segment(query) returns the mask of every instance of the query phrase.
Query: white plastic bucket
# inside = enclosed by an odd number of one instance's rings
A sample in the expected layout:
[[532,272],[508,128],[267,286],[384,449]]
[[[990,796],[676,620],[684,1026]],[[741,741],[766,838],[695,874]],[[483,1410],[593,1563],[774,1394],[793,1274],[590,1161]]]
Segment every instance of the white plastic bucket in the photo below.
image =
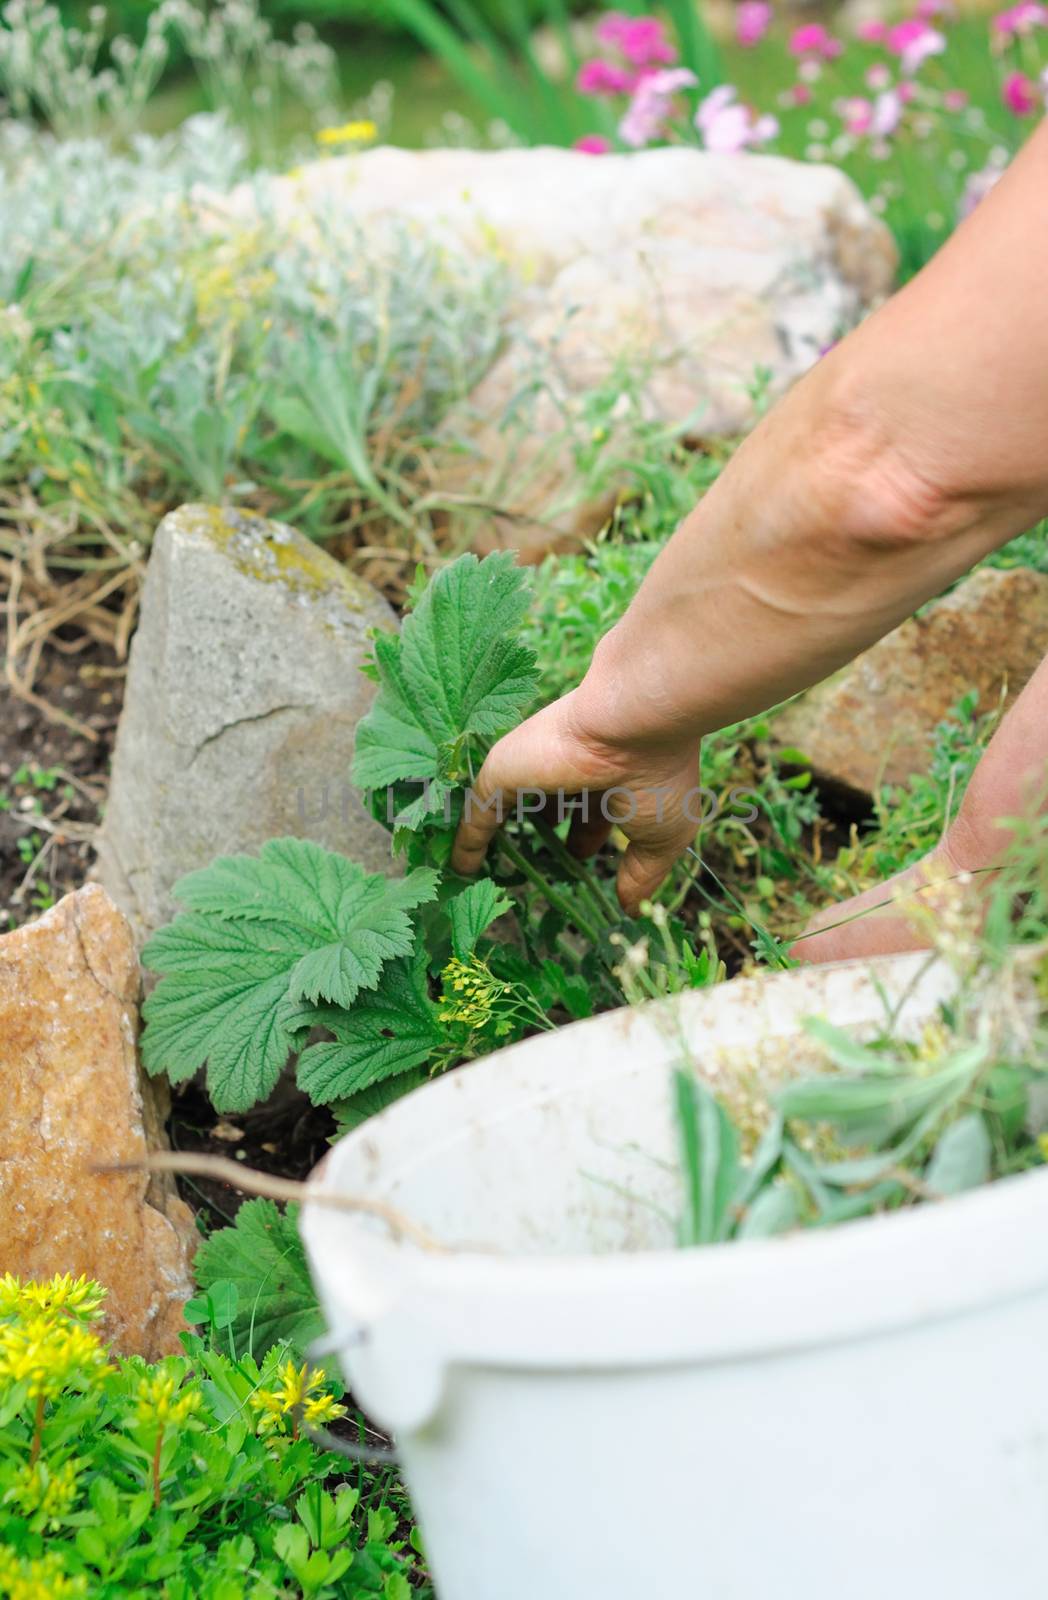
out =
[[1048,1485],[1048,1172],[1007,1180],[955,1200],[787,1238],[679,1252],[670,1242],[678,1187],[669,1073],[685,1042],[693,1062],[717,1081],[761,1071],[781,1074],[802,1051],[802,1019],[815,1013],[860,1029],[883,1019],[885,997],[910,1027],[927,1019],[949,987],[948,974],[918,955],[863,966],[812,969],[687,995],[678,1002],[607,1015],[515,1046],[424,1087],[336,1145],[315,1176],[319,1186],[387,1199],[453,1248],[447,1255],[396,1242],[375,1221],[307,1204],[303,1232],[320,1293],[357,1400],[394,1432],[441,1600],[751,1600],[927,1600],[1044,1599]]

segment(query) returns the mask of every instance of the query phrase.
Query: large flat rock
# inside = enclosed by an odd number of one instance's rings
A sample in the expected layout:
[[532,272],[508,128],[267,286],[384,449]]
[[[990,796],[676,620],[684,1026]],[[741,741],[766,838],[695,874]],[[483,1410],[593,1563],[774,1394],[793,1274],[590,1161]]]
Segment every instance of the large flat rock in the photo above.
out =
[[98,1175],[96,1165],[136,1160],[163,1144],[160,1092],[142,1073],[137,1054],[139,967],[130,928],[99,885],[91,885],[67,897],[37,921],[0,938],[0,1269],[22,1277],[46,1278],[56,1273],[86,1274],[108,1287],[105,1332],[121,1352],[152,1358],[178,1352],[184,1302],[194,1289],[188,1262],[196,1235],[191,1213],[176,1194],[172,1178],[141,1173]]
[[144,588],[140,623],[132,645],[124,706],[117,737],[108,805],[98,842],[96,875],[130,919],[140,942],[174,915],[170,889],[180,875],[207,865],[220,854],[256,851],[267,839],[284,835],[303,836],[354,858],[370,870],[390,870],[389,836],[366,812],[348,777],[356,727],[371,702],[374,685],[361,674],[369,629],[395,626],[386,601],[307,539],[285,526],[239,512],[187,505],[164,520],[153,547]]
[[509,279],[504,349],[471,397],[448,418],[445,434],[456,444],[437,465],[439,488],[483,507],[457,513],[479,549],[503,542],[533,556],[597,531],[619,486],[614,471],[587,487],[577,457],[595,455],[589,396],[611,387],[612,433],[626,438],[637,414],[678,427],[691,440],[738,434],[753,424],[760,395],[778,395],[892,287],[897,259],[891,236],[844,174],[832,167],[751,154],[724,156],[678,147],[596,158],[564,149],[407,151],[389,148],[309,165],[286,178],[244,186],[227,197],[198,197],[203,225],[220,230],[258,222],[260,211],[284,236],[327,248],[327,232],[358,224],[364,251],[392,250],[405,227],[437,246],[503,262]]

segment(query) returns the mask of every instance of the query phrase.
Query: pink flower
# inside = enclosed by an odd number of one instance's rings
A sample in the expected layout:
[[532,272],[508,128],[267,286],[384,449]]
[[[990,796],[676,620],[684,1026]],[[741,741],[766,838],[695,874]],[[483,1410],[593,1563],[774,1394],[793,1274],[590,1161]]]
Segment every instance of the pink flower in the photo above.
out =
[[636,84],[636,76],[619,65],[598,58],[582,63],[576,79],[576,88],[580,94],[591,97],[612,97],[631,92]]
[[587,134],[576,140],[573,147],[576,151],[593,156],[607,154],[612,149],[609,140],[600,134]]
[[750,146],[766,143],[778,135],[779,127],[777,120],[771,116],[754,117],[750,109],[737,101],[737,91],[732,85],[721,85],[713,90],[703,101],[696,112],[695,125],[702,136],[705,148],[712,153],[735,154]]
[[846,131],[852,136],[859,137],[869,132],[873,118],[873,105],[869,100],[861,97],[853,97],[840,104],[840,110]]
[[1031,115],[1038,108],[1038,98],[1033,81],[1024,73],[1016,71],[1010,74],[1004,81],[1001,92],[1004,105],[1016,116],[1023,117]]
[[1022,0],[1017,4],[996,15],[992,22],[992,28],[1004,41],[1031,33],[1035,27],[1048,26],[1048,7],[1035,0]]
[[945,109],[950,112],[958,112],[966,108],[969,102],[969,96],[967,92],[958,88],[953,88],[945,91],[943,98],[943,104]]
[[888,139],[897,129],[902,117],[904,105],[909,96],[904,97],[903,90],[912,87],[908,85],[902,85],[896,90],[889,89],[878,95],[874,103],[869,132],[873,139]]
[[811,57],[826,61],[834,59],[842,53],[843,45],[820,23],[804,24],[795,30],[791,36],[789,48],[792,54],[799,57]]
[[772,5],[765,0],[741,0],[735,14],[736,38],[739,45],[745,48],[751,48],[760,43],[771,25],[773,14]]
[[952,0],[918,0],[916,15],[920,20],[929,21],[936,17],[947,19],[953,18],[956,14],[956,7]]
[[672,64],[677,60],[677,52],[660,20],[653,17],[638,17],[612,12],[601,19],[596,31],[599,42],[617,48],[632,66],[643,69]]
[[790,97],[794,105],[800,107],[808,105],[812,102],[813,96],[812,90],[805,83],[797,83],[790,92]]
[[901,70],[908,76],[915,74],[926,59],[942,53],[946,47],[946,37],[919,18],[910,18],[889,29],[886,38],[887,48],[900,57]]
[[662,136],[672,109],[673,96],[682,89],[695,86],[698,80],[686,67],[645,74],[637,85],[630,104],[619,126],[619,134],[625,144],[636,149],[643,148]]
[[917,93],[916,86],[909,82],[900,82],[894,92],[902,106],[911,103],[914,99]]
[[868,43],[883,43],[887,34],[887,26],[882,20],[869,20],[859,24],[856,30],[857,36],[861,41]]
[[891,71],[885,63],[875,63],[868,70],[865,75],[866,86],[875,91],[886,89],[891,84]]

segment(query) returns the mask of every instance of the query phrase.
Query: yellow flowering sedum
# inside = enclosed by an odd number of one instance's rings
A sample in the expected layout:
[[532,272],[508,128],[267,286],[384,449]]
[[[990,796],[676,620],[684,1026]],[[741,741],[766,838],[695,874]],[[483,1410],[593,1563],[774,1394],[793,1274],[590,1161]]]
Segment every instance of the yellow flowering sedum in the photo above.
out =
[[43,1459],[23,1466],[15,1483],[5,1497],[5,1502],[13,1504],[21,1516],[30,1517],[41,1512],[48,1521],[60,1519],[70,1511],[76,1500],[78,1489],[78,1470],[74,1462],[68,1461],[59,1467],[53,1469]]
[[203,1398],[199,1389],[189,1388],[179,1391],[179,1379],[171,1373],[157,1373],[140,1379],[135,1391],[136,1420],[143,1423],[154,1422],[163,1427],[170,1423],[181,1424],[201,1408]]
[[83,1275],[75,1279],[69,1274],[55,1276],[47,1282],[25,1281],[8,1273],[0,1277],[0,1320],[24,1318],[34,1315],[64,1314],[86,1322],[93,1322],[100,1317],[106,1291],[101,1285]]
[[339,126],[326,127],[318,131],[316,138],[318,143],[325,146],[371,142],[377,137],[378,131],[377,125],[369,119],[350,120]]
[[322,1369],[310,1368],[307,1363],[298,1368],[290,1358],[278,1370],[275,1387],[259,1389],[251,1397],[252,1408],[259,1413],[258,1432],[263,1435],[286,1428],[288,1418],[292,1418],[292,1427],[296,1427],[296,1413],[300,1412],[309,1426],[322,1426],[346,1414],[346,1408],[337,1403],[330,1393],[320,1392],[325,1376]]
[[30,1398],[54,1399],[76,1380],[83,1380],[107,1370],[106,1352],[97,1335],[77,1322],[45,1313],[34,1315],[32,1319],[0,1326],[0,1385],[26,1382]]
[[87,1577],[80,1576],[72,1577],[63,1572],[60,1560],[54,1555],[45,1555],[38,1559],[20,1559],[9,1549],[0,1548],[0,1592],[9,1600],[81,1600],[89,1594]]

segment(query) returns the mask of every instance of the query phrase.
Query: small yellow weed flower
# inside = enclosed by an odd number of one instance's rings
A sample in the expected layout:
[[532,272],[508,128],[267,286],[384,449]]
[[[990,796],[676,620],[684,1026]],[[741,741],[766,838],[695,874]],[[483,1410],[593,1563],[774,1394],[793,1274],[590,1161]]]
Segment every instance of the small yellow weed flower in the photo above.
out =
[[300,1409],[310,1425],[322,1425],[346,1414],[346,1408],[338,1404],[329,1393],[320,1393],[325,1377],[323,1370],[304,1364],[298,1368],[290,1358],[278,1370],[276,1383],[273,1387],[256,1391],[251,1398],[251,1406],[259,1413],[258,1432],[263,1435],[285,1427],[287,1417],[292,1417],[293,1432],[296,1425],[295,1412]]
[[349,121],[342,125],[324,128],[318,131],[316,135],[317,143],[326,146],[332,146],[350,143],[366,143],[376,139],[379,130],[374,121],[362,119]]
[[[441,974],[443,990],[439,1020],[445,1023],[460,1022],[473,1029],[481,1029],[491,1021],[495,1005],[503,997],[511,993],[511,985],[497,979],[486,964],[474,955],[465,962],[453,957]],[[496,1027],[496,1032],[506,1031],[508,1027],[507,1023]]]
[[1037,1144],[1039,1152],[1043,1160],[1048,1162],[1048,1133],[1041,1133],[1037,1139]]

